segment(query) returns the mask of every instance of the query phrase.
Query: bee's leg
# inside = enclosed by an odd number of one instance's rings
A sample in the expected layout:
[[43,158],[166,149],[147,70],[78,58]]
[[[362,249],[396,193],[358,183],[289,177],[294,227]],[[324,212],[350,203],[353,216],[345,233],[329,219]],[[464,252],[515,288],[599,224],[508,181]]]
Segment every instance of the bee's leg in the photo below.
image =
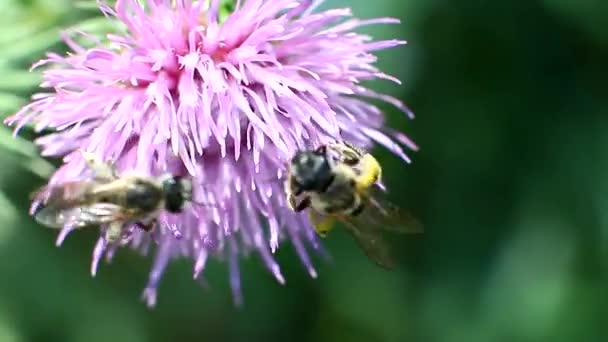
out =
[[[301,201],[293,206],[293,210],[296,212],[300,212],[310,207],[311,203],[310,197],[307,196]],[[295,203],[295,198],[294,201]]]
[[348,141],[344,140],[342,140],[341,143],[347,147],[351,149],[356,150],[356,149],[353,144]]
[[141,221],[136,222],[135,225],[146,232],[150,232],[154,229],[157,224],[157,219],[152,219],[150,222],[146,223],[145,223]]
[[342,143],[346,146],[352,150],[357,154],[360,156],[362,156],[365,154],[364,150],[358,147],[347,141],[343,141]]
[[114,167],[109,163],[104,162],[99,159],[94,153],[82,150],[80,152],[88,167],[93,171],[95,175],[95,179],[102,180],[113,180],[118,178],[117,173]]
[[106,229],[104,238],[108,244],[111,244],[119,240],[119,239],[122,235],[123,229],[122,230],[123,224],[122,222],[111,222]]
[[291,194],[288,194],[287,197],[287,201],[288,207],[292,210],[296,210],[294,209],[296,205],[295,198],[296,197]]

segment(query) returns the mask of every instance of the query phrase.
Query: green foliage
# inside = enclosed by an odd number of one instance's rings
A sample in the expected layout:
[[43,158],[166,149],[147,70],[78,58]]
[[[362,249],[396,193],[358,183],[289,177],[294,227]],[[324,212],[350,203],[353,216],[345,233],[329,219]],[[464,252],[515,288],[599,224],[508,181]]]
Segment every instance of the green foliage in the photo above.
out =
[[220,4],[219,13],[218,18],[219,16],[219,21],[222,22],[234,11],[235,7],[235,0],[221,0]]

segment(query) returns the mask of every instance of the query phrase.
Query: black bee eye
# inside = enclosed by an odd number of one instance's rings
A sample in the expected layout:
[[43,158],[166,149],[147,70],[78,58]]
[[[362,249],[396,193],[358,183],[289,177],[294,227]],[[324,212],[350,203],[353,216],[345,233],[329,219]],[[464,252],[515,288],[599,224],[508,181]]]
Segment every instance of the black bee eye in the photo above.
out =
[[183,187],[181,177],[177,176],[168,179],[163,182],[163,188],[165,195],[165,209],[170,212],[175,213],[179,212],[182,210],[185,200],[183,196]]

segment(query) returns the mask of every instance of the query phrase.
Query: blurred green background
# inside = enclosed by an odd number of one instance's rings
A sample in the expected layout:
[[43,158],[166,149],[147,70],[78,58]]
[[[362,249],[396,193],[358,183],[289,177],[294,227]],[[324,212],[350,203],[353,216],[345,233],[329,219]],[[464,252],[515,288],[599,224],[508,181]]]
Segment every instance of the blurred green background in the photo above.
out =
[[[35,225],[27,215],[28,195],[50,171],[49,164],[36,158],[36,150],[25,140],[11,140],[9,129],[0,128],[0,314],[0,342],[41,341],[81,342],[158,341],[364,341],[607,341],[608,304],[608,101],[606,79],[608,75],[608,2],[601,0],[457,1],[332,0],[323,7],[352,6],[357,17],[397,16],[404,24],[366,29],[377,37],[408,39],[409,46],[379,53],[381,67],[405,81],[402,87],[380,82],[373,86],[404,99],[418,115],[413,122],[385,106],[391,125],[409,133],[421,147],[409,167],[384,151],[377,151],[385,167],[392,198],[414,211],[428,228],[424,237],[394,237],[393,242],[402,267],[391,274],[376,268],[365,259],[348,236],[338,230],[326,240],[335,262],[330,265],[317,256],[319,279],[310,279],[289,244],[282,245],[278,253],[288,284],[280,287],[255,257],[241,262],[245,304],[241,310],[233,307],[225,264],[213,260],[207,268],[208,289],[192,281],[191,261],[172,263],[160,286],[158,306],[151,311],[139,300],[152,260],[124,249],[110,266],[103,264],[96,279],[89,277],[89,264],[96,233],[86,232],[71,235],[60,250],[54,247],[55,233]],[[75,8],[73,0],[0,0],[0,111],[4,117],[17,109],[36,90],[39,76],[26,70],[49,49],[61,50],[57,30],[85,20],[85,28],[103,25],[96,10]]]

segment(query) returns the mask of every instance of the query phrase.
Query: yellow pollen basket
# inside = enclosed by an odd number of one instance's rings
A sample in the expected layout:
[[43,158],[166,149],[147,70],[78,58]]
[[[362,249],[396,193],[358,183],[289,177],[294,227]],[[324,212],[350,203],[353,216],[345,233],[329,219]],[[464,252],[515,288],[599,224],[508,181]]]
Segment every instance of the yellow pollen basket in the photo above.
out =
[[325,218],[320,222],[314,225],[314,229],[317,234],[322,237],[326,237],[329,232],[330,231],[331,231],[334,226],[335,222],[335,218],[330,216]]

